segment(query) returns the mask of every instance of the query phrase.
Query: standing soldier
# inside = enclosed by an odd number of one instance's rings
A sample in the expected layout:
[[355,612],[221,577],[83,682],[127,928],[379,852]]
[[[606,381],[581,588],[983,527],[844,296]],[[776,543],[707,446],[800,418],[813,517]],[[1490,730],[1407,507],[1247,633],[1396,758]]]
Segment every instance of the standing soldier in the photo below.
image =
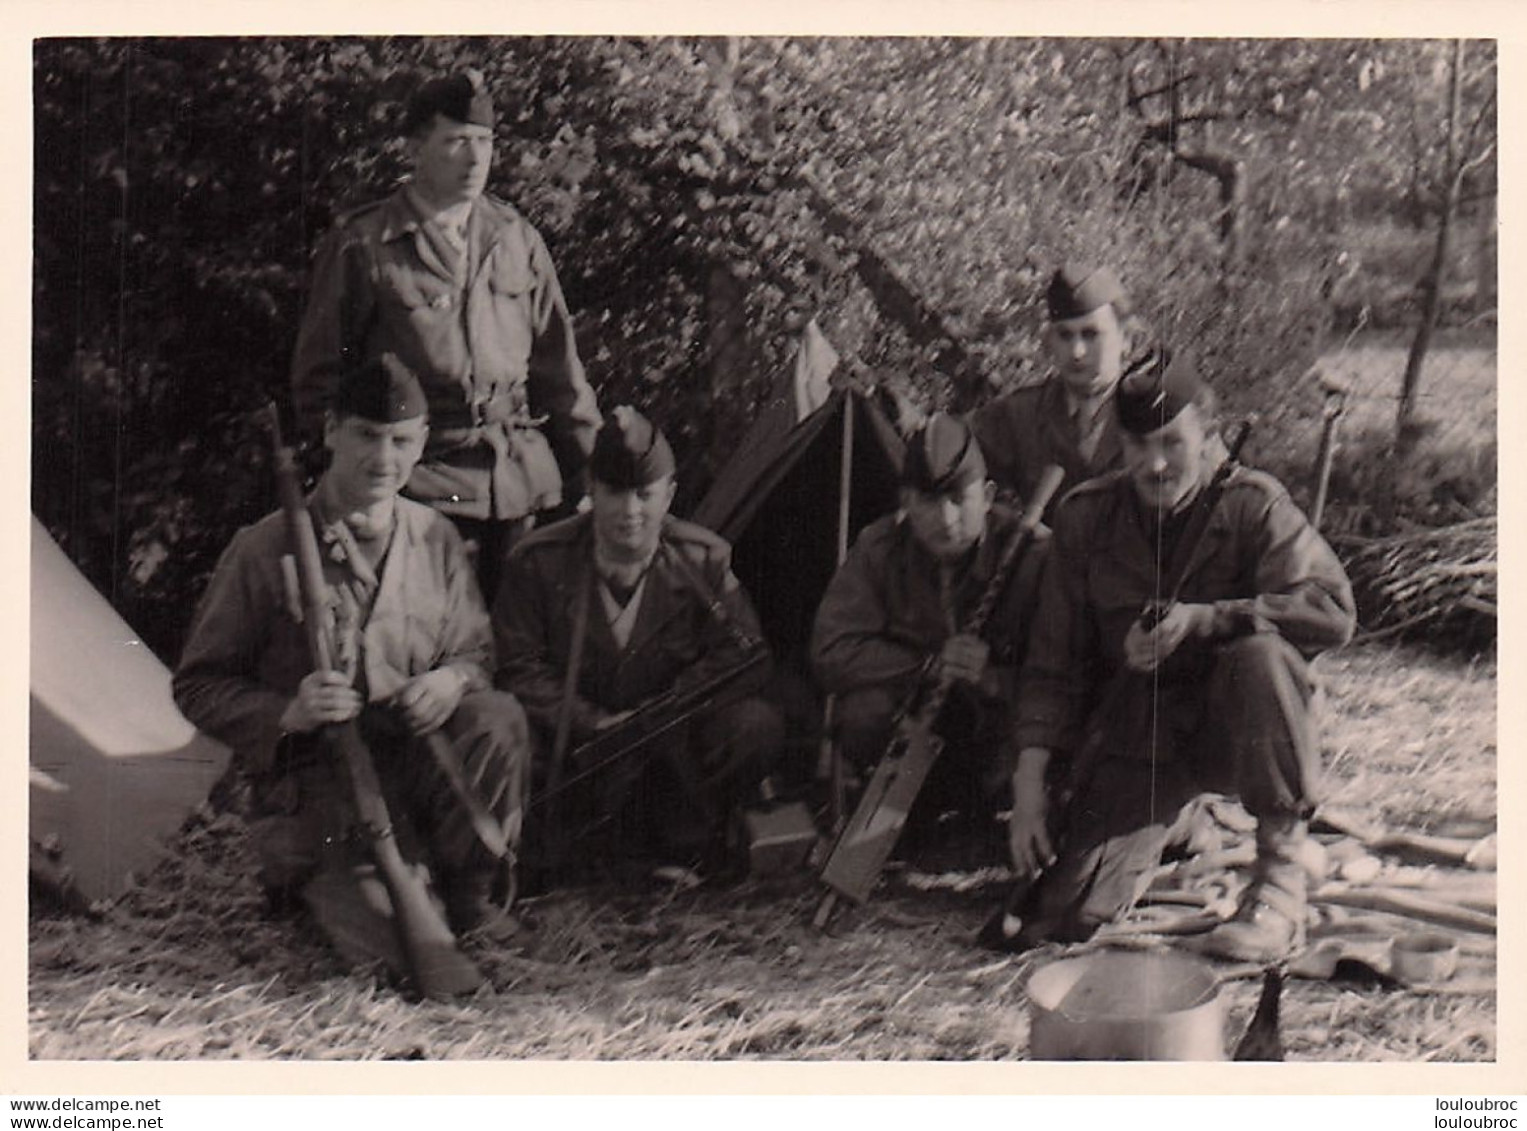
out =
[[[386,353],[343,376],[323,426],[330,462],[307,506],[321,547],[324,581],[334,603],[334,672],[314,672],[303,624],[286,516],[278,512],[239,532],[224,553],[202,601],[172,685],[176,702],[190,721],[230,745],[253,790],[249,824],[263,885],[273,906],[283,909],[304,896],[341,951],[357,961],[371,956],[365,927],[342,929],[362,887],[364,842],[339,755],[318,734],[324,725],[354,719],[374,758],[401,850],[427,865],[452,927],[459,932],[501,925],[520,822],[529,747],[524,713],[512,697],[490,687],[490,623],[459,535],[442,515],[397,495],[427,443],[427,404],[418,380]],[[509,844],[508,861],[477,838],[476,822],[486,810]]]
[[512,206],[484,193],[493,153],[495,109],[475,70],[425,82],[409,104],[403,128],[412,164],[411,179],[388,198],[343,216],[318,248],[310,295],[295,354],[292,377],[299,418],[310,428],[317,426],[338,369],[390,351],[417,374],[429,401],[432,422],[428,444],[407,486],[407,494],[449,515],[476,549],[484,593],[491,600],[507,545],[534,522],[534,513],[577,502],[582,467],[600,421],[594,396],[577,355],[570,319],[553,264],[541,236]]
[[[1207,949],[1222,956],[1261,962],[1283,959],[1304,940],[1306,820],[1319,796],[1320,750],[1312,709],[1311,657],[1348,640],[1356,624],[1351,587],[1338,559],[1275,479],[1235,465],[1218,491],[1205,490],[1225,456],[1215,439],[1211,392],[1185,360],[1157,357],[1121,382],[1115,408],[1123,433],[1125,468],[1075,488],[1058,508],[1037,620],[1021,682],[1010,847],[1019,874],[1031,874],[1060,852],[1034,891],[1017,944],[1081,939],[1131,907],[1147,882],[1184,804],[1205,790],[1235,794],[1257,821],[1254,875],[1236,917],[1208,936]],[[1051,845],[1046,781],[1055,755],[1070,761],[1072,790],[1061,843]],[[1181,575],[1177,599],[1155,623],[1140,616]]]
[[992,502],[996,491],[969,427],[958,418],[936,413],[910,441],[904,461],[900,511],[866,527],[823,597],[816,617],[811,648],[814,669],[823,688],[836,696],[837,733],[845,759],[861,772],[869,772],[890,744],[899,710],[932,662],[953,676],[952,690],[936,725],[947,746],[913,809],[913,838],[948,809],[957,809],[977,823],[1008,807],[1006,789],[1014,767],[1011,707],[1035,604],[1048,532],[1041,527],[1015,569],[980,637],[961,630],[992,580],[994,569],[1020,520],[1012,510]]
[[[1057,501],[1069,487],[1119,466],[1122,445],[1110,405],[1129,345],[1127,296],[1113,270],[1068,264],[1056,271],[1045,294],[1048,320],[1042,337],[1054,371],[1041,383],[1019,387],[984,406],[972,416],[972,425],[998,489],[1024,503],[1032,496],[1045,466],[1059,465],[1066,475],[1053,500]],[[1053,515],[1054,501],[1046,514]]]
[[[667,515],[675,492],[673,452],[661,432],[636,411],[623,405],[612,412],[597,437],[590,460],[591,510],[534,532],[515,546],[493,614],[499,661],[498,682],[520,698],[541,741],[537,780],[550,785],[593,769],[572,758],[575,748],[628,721],[665,693],[693,691],[737,668],[765,647],[755,612],[730,568],[730,547],[718,535]],[[717,864],[723,855],[732,811],[751,800],[780,754],[785,726],[778,710],[753,694],[769,675],[762,663],[687,725],[652,739],[647,755],[629,757],[568,790],[551,811],[562,827],[546,828],[547,814],[537,809],[534,852],[546,848],[549,838],[589,857],[613,850],[638,859],[648,850],[675,863]],[[570,842],[596,826],[608,837],[574,845]],[[567,861],[547,861],[554,871]]]

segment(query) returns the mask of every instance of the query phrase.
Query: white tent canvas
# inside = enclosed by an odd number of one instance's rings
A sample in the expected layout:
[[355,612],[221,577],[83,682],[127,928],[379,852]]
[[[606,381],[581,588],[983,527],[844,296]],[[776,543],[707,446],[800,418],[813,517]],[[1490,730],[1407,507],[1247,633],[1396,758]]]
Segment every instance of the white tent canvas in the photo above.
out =
[[163,843],[206,796],[229,762],[228,749],[193,728],[172,703],[169,672],[75,567],[34,517],[32,521],[30,684],[30,835],[35,841],[55,840],[81,894],[95,901],[116,894],[161,856]]

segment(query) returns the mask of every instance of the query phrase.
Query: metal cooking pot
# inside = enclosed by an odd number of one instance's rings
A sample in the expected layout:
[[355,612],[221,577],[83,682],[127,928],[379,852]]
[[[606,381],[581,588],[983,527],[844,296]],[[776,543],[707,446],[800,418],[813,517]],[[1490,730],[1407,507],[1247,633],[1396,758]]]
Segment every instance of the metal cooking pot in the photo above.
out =
[[1105,950],[1050,962],[1034,970],[1026,984],[1031,1019],[1030,1058],[1038,1060],[1224,1060],[1225,1010],[1217,976],[1202,962],[1176,953]]

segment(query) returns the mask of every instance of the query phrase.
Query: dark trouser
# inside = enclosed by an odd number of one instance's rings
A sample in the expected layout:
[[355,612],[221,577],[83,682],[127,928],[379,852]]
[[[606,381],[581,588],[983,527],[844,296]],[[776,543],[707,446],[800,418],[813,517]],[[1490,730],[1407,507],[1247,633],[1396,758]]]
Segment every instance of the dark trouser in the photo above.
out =
[[517,542],[535,527],[537,519],[534,514],[514,519],[489,520],[450,516],[453,523],[466,543],[473,558],[479,586],[487,606],[491,608],[509,553]]
[[[629,756],[534,807],[526,847],[529,858],[551,873],[577,872],[581,867],[619,857],[663,856],[699,860],[721,851],[732,814],[757,797],[760,781],[776,769],[784,741],[785,723],[778,709],[760,698],[745,698],[719,707],[631,752]],[[538,790],[546,776],[552,736],[541,735],[544,756],[537,761]],[[570,755],[564,778],[580,770]]]
[[1253,817],[1306,816],[1319,798],[1320,750],[1311,704],[1315,691],[1307,663],[1281,636],[1259,633],[1218,647],[1201,683],[1164,689],[1152,712],[1150,679],[1141,676],[1135,701],[1122,704],[1112,720],[1094,720],[1120,737],[1105,740],[1102,757],[1073,784],[1074,796],[1059,818],[1063,827],[1058,859],[1034,891],[1028,918],[1045,937],[1077,942],[1129,909],[1146,887],[1185,804],[1201,793],[1213,791],[1236,795]]
[[[267,889],[294,891],[321,875],[325,890],[342,896],[366,871],[370,858],[366,833],[359,828],[342,758],[315,738],[303,738],[293,742],[274,772],[254,780],[249,830],[260,865],[260,879]],[[372,705],[357,719],[361,734],[371,752],[400,849],[406,859],[427,865],[437,888],[498,873],[504,866],[476,835],[466,809],[424,741],[407,734],[390,708]],[[527,721],[518,701],[503,691],[479,691],[466,694],[442,730],[460,762],[467,783],[505,833],[512,855],[520,840],[530,748]]]
[[[1010,712],[1005,704],[978,695],[957,685],[951,692],[935,728],[946,743],[909,816],[909,825],[914,831],[949,810],[957,810],[973,821],[983,821],[1010,805],[1010,780],[1015,765]],[[897,716],[910,688],[895,685],[860,688],[837,697],[834,709],[837,736],[843,756],[861,774],[872,772],[893,739]]]

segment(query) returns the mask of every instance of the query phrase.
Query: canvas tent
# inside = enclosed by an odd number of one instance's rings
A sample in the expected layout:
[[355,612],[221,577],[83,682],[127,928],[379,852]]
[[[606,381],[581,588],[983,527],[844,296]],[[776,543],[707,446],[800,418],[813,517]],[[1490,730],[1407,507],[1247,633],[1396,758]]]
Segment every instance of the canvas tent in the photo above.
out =
[[[804,388],[798,368],[795,381],[783,381],[778,394],[763,411],[692,514],[693,520],[719,533],[734,545],[734,570],[753,601],[774,654],[783,666],[804,671],[812,620],[819,600],[838,565],[840,536],[849,544],[865,525],[897,507],[902,441],[872,396],[852,388],[839,388],[812,398]],[[846,489],[848,503],[845,527],[839,503]]]
[[79,892],[92,901],[113,896],[158,859],[164,841],[207,796],[229,762],[227,748],[197,731],[177,710],[171,698],[170,673],[75,568],[36,518],[32,519],[30,662],[30,835],[34,844],[56,844]]

